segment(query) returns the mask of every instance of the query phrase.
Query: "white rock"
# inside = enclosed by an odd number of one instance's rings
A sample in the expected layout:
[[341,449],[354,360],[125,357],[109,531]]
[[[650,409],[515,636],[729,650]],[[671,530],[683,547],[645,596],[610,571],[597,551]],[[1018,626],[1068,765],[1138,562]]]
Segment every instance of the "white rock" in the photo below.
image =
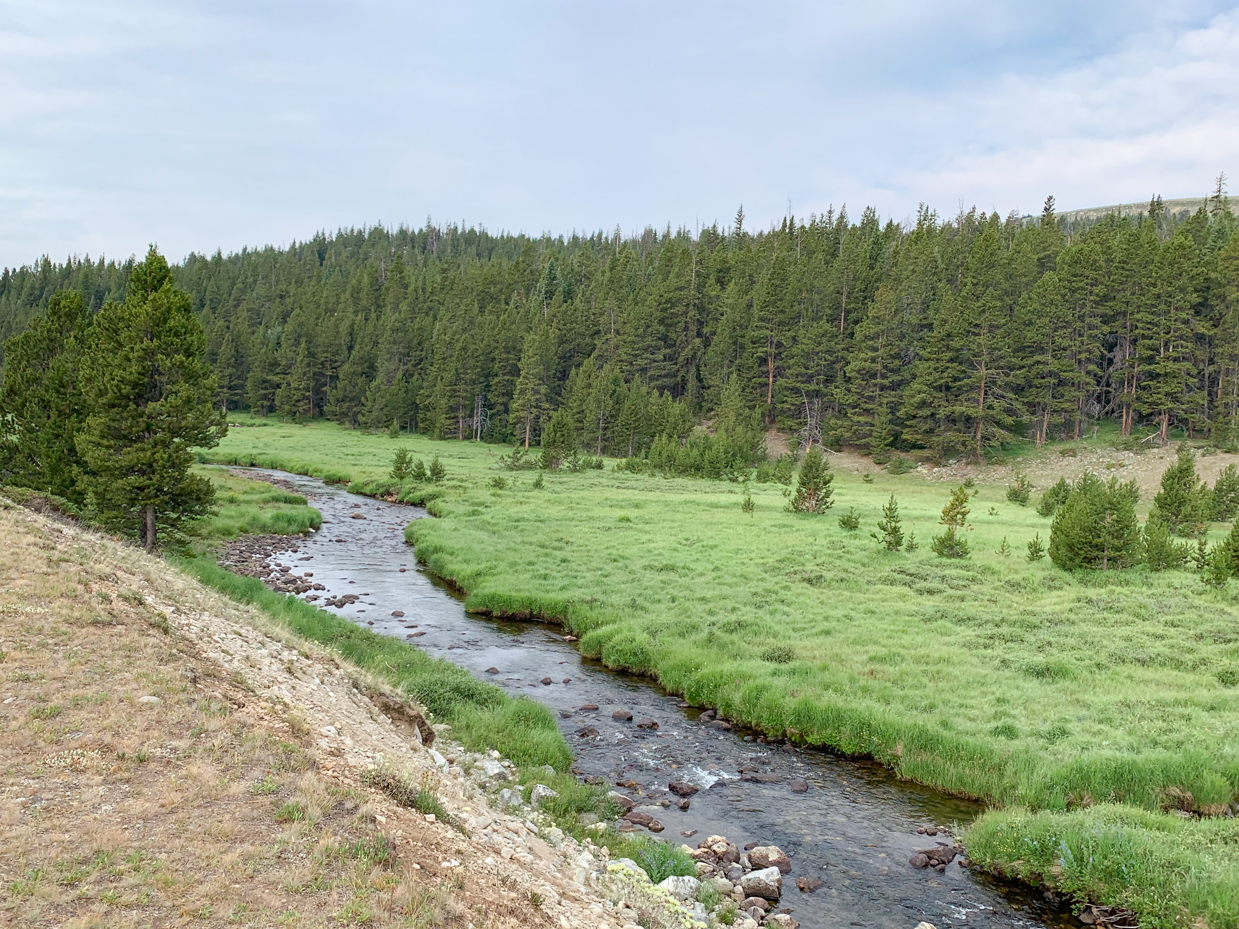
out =
[[448,765],[446,758],[437,751],[433,749],[429,749],[429,754],[434,765],[439,768],[445,770]]
[[714,883],[721,895],[729,896],[733,893],[734,887],[732,883],[725,878],[719,877],[714,878]]
[[756,896],[772,901],[778,901],[781,895],[782,876],[777,866],[750,872],[741,878],[740,885],[746,896]]
[[478,766],[485,776],[492,779],[507,780],[508,775],[504,767],[495,760],[487,758],[482,760]]
[[499,800],[501,805],[507,807],[519,807],[522,803],[521,791],[509,788],[505,788],[499,792]]
[[918,923],[915,929],[936,929],[935,925],[923,921]]
[[543,838],[553,847],[558,848],[564,845],[564,841],[565,837],[563,831],[555,827],[548,828]]
[[745,917],[734,924],[735,929],[758,929],[759,924],[750,917]]
[[669,892],[680,902],[685,903],[695,899],[701,882],[695,878],[686,876],[671,876],[661,882],[656,886]]
[[540,807],[542,801],[551,798],[555,798],[559,796],[557,792],[547,786],[540,784],[535,784],[531,790],[530,799],[531,804],[536,808]]

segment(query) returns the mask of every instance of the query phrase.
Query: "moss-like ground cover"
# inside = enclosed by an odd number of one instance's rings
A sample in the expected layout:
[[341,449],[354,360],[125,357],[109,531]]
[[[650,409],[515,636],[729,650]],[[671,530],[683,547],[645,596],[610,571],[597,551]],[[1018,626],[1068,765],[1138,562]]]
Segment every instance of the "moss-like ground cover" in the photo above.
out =
[[[598,471],[547,474],[543,489],[533,489],[535,472],[504,472],[497,447],[370,435],[325,425],[233,428],[213,456],[217,460],[326,471],[419,500],[428,489],[383,487],[392,455],[402,443],[427,460],[437,453],[448,469],[447,481],[432,488],[436,518],[410,527],[420,558],[469,592],[468,607],[499,612],[529,611],[561,620],[581,636],[581,647],[610,665],[649,673],[670,689],[770,733],[878,758],[906,777],[995,803],[1050,811],[1085,808],[1085,822],[1106,804],[1119,802],[1154,811],[1176,806],[1216,814],[1239,793],[1239,613],[1233,591],[1210,592],[1188,571],[1153,573],[1140,569],[1102,576],[1074,576],[1022,557],[1033,534],[1048,538],[1049,521],[1006,500],[1002,487],[978,485],[966,538],[974,554],[966,561],[939,560],[927,547],[951,487],[916,474],[835,477],[835,509],[818,518],[787,514],[780,485],[753,485],[754,514],[743,513],[739,485]],[[892,491],[920,547],[914,552],[884,553],[869,535]],[[845,532],[835,518],[852,506],[862,519],[860,532]],[[1129,898],[1112,883],[1094,891],[1120,904]],[[1222,926],[1224,910],[1211,905],[1197,915]],[[1037,873],[1051,883],[1063,880],[1061,866]],[[998,554],[1005,536],[1013,554]],[[1172,919],[1164,907],[1150,919]],[[1239,891],[1223,874],[1231,898]]]

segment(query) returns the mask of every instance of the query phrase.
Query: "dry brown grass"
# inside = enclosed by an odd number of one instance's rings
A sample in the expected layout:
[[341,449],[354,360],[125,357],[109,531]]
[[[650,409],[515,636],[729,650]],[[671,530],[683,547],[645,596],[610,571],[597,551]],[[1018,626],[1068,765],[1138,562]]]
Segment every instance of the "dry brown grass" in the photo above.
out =
[[[444,857],[471,858],[455,835],[320,767],[311,733],[321,724],[287,709],[279,715],[248,691],[244,679],[226,671],[170,626],[165,612],[150,606],[152,561],[14,508],[0,506],[0,775],[0,923],[27,926],[383,926],[546,925],[546,917],[535,908],[498,905],[486,884],[435,866]],[[169,575],[160,596],[189,581],[165,568]]]

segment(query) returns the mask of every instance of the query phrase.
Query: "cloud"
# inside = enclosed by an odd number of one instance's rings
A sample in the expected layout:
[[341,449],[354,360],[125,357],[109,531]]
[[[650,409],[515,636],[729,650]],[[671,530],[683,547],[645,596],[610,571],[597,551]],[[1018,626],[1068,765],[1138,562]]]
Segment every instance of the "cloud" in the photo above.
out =
[[318,229],[378,221],[419,223],[427,214],[534,232],[728,221],[741,201],[754,226],[778,220],[790,200],[798,215],[847,202],[855,213],[868,202],[898,219],[912,214],[920,200],[951,213],[960,200],[987,208],[1035,211],[1048,192],[1064,207],[1202,193],[1218,170],[1238,163],[1239,19],[1234,0],[1043,0],[895,0],[880,4],[802,2],[653,4],[645,0],[433,3],[125,0],[0,0],[0,265],[87,251],[125,257],[156,239],[172,255],[304,238]]

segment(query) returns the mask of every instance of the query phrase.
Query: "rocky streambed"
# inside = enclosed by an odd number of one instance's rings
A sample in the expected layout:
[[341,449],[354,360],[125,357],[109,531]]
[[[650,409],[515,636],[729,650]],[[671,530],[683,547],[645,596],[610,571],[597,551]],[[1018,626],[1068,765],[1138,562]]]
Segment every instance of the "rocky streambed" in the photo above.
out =
[[[313,479],[268,470],[253,475],[285,481],[323,513],[322,530],[297,539],[245,540],[230,548],[221,562],[386,634],[401,637],[519,695],[527,695],[555,709],[576,757],[575,774],[613,789],[626,811],[618,826],[689,844],[700,866],[697,881],[709,881],[750,920],[762,906],[734,879],[734,866],[754,865],[753,851],[773,848],[779,856],[780,896],[762,912],[763,922],[781,915],[806,927],[861,926],[906,929],[922,921],[938,926],[1017,927],[1082,925],[1063,905],[1021,885],[1007,883],[971,869],[948,833],[952,824],[969,822],[981,807],[897,779],[879,765],[773,742],[663,692],[649,680],[610,670],[576,653],[570,636],[539,622],[514,622],[468,615],[449,588],[421,571],[402,533],[409,520],[425,516],[425,510],[356,496]],[[737,860],[714,850],[722,836]]]

